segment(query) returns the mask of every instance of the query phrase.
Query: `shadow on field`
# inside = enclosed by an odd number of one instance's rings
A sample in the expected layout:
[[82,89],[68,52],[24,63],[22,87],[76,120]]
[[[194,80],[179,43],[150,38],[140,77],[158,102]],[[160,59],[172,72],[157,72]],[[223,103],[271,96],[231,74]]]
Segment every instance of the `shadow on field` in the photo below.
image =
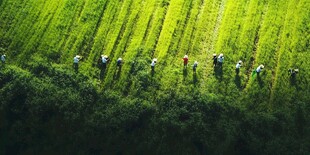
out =
[[220,81],[224,80],[223,79],[223,72],[222,67],[217,67],[219,66],[215,67],[214,68],[214,74],[216,78]]
[[198,81],[198,80],[196,72],[193,72],[193,82],[195,87],[196,85]]
[[102,80],[104,77],[105,69],[103,68],[104,69],[100,69],[100,75],[99,79]]
[[188,74],[187,68],[184,68],[183,71],[183,80],[184,82]]
[[120,78],[121,70],[122,70],[122,66],[120,66],[117,68],[117,72],[114,74],[114,78],[115,80]]
[[261,75],[259,74],[257,74],[257,79],[258,83],[261,88],[264,86],[264,82],[261,78]]
[[239,89],[243,89],[241,87],[241,79],[239,75],[235,75],[235,80],[234,81],[236,85]]

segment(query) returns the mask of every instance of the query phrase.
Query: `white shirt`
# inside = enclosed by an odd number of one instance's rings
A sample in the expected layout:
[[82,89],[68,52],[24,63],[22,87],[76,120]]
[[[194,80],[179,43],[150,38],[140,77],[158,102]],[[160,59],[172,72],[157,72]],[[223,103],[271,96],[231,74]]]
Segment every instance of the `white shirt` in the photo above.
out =
[[3,54],[1,57],[1,61],[5,62],[5,56]]
[[219,60],[217,61],[222,63],[224,61],[224,57],[222,56],[221,58],[219,55],[218,59]]
[[240,65],[242,64],[238,63],[237,62],[236,69],[238,69],[242,66]]
[[152,61],[151,66],[155,66],[156,62],[155,64],[155,61]]
[[78,63],[79,61],[78,57],[74,57],[74,63]]
[[256,73],[257,71],[259,73],[261,70],[261,66],[260,66],[256,69]]
[[102,57],[102,63],[106,63],[107,61],[108,60],[104,57]]

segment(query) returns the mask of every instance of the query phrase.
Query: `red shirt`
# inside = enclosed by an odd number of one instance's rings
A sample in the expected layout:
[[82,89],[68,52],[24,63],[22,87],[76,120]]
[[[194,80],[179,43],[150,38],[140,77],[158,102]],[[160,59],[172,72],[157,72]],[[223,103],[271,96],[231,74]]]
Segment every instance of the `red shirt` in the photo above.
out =
[[183,58],[184,62],[184,64],[187,64],[188,62],[188,58]]

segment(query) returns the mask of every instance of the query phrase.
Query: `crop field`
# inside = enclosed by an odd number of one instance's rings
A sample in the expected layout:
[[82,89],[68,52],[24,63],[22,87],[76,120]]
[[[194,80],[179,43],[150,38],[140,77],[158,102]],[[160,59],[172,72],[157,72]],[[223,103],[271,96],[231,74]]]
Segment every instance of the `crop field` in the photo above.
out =
[[[117,102],[111,98],[120,98],[132,100],[131,104],[119,101],[127,107],[136,101],[147,107],[154,108],[155,114],[151,118],[155,123],[151,125],[162,129],[155,134],[160,135],[170,130],[160,126],[173,126],[180,131],[180,135],[189,134],[191,140],[179,138],[179,142],[172,149],[174,154],[271,154],[286,153],[309,154],[310,121],[310,99],[310,0],[304,0],[0,0],[0,54],[6,54],[6,63],[1,66],[0,82],[13,80],[4,76],[17,72],[23,75],[29,73],[40,80],[45,71],[32,66],[54,67],[53,74],[61,70],[61,73],[70,72],[65,79],[48,79],[60,84],[67,79],[88,79],[87,83],[97,95],[112,99],[109,104]],[[208,127],[194,127],[190,123],[181,121],[181,127],[168,120],[183,114],[182,109],[190,113],[190,120],[196,122],[196,117],[208,125],[203,118],[210,118],[203,114],[204,107],[195,103],[208,104],[214,103],[223,106],[225,116],[218,117],[216,128],[211,125],[210,129],[225,128],[218,132],[210,132]],[[149,150],[153,150],[152,145],[159,146],[153,154],[172,154],[168,151],[174,140],[173,135],[153,138],[152,142],[139,146],[143,155]],[[248,131],[264,128],[264,124],[267,124],[266,130],[273,130],[267,133],[260,131],[255,132],[256,138],[236,140],[241,131],[245,137],[252,134],[243,131],[243,125],[249,127]],[[222,68],[213,67],[213,53],[223,53],[225,58]],[[258,114],[269,121],[251,118],[259,123],[240,123],[238,119]],[[93,119],[91,123],[98,123],[118,113],[111,113],[105,117],[99,112],[88,117]],[[98,60],[102,54],[109,56],[108,66],[103,70],[98,67]],[[73,73],[73,57],[77,54],[81,56],[78,73]],[[223,137],[217,136],[209,142],[202,140],[195,141],[195,136],[208,139],[203,130],[214,136],[223,133]],[[59,89],[70,87],[67,91],[81,90],[85,87],[72,84],[59,86]],[[12,91],[9,84],[0,84],[0,91],[2,98],[6,91]],[[121,149],[129,152],[123,154],[136,154],[138,153],[121,143]],[[182,57],[186,54],[190,57],[188,67],[184,69]],[[265,66],[260,75],[253,75],[253,71],[261,64]],[[287,70],[291,68],[300,70],[296,77],[292,77]],[[239,60],[243,61],[240,73],[236,74],[235,67]],[[40,154],[49,148],[41,149],[35,148],[28,153]],[[150,71],[153,57],[158,59],[154,72]],[[297,135],[301,132],[303,136],[286,139],[282,137],[288,134]],[[122,67],[117,67],[116,61],[120,56],[123,60]],[[0,141],[0,150],[10,150],[4,143]],[[106,147],[115,142],[112,138],[101,146]],[[192,65],[198,60],[197,72],[193,72]],[[154,120],[157,115],[164,118],[158,123]],[[193,136],[187,130],[192,130],[201,133]],[[112,150],[105,150],[111,154],[123,153]],[[83,144],[68,145],[67,150]],[[194,100],[183,107],[182,103],[189,100]],[[245,112],[244,117],[238,115],[239,111]],[[294,146],[290,146],[289,141],[295,140]],[[247,148],[238,150],[236,145]],[[95,96],[96,103],[102,102]],[[281,129],[274,129],[274,126],[281,126]],[[219,120],[229,120],[227,124]],[[297,150],[297,152],[287,152],[287,150]],[[284,143],[277,144],[282,138]],[[2,129],[9,133],[9,128]],[[7,101],[0,104],[11,104]],[[81,103],[81,111],[85,105]],[[238,109],[231,113],[230,109]],[[71,99],[78,96],[70,95]],[[146,132],[141,134],[148,137]],[[77,154],[69,151],[68,154]],[[113,97],[107,97],[107,93]],[[272,124],[268,127],[268,121]],[[173,110],[177,111],[175,116]],[[265,139],[259,137],[270,137]]]

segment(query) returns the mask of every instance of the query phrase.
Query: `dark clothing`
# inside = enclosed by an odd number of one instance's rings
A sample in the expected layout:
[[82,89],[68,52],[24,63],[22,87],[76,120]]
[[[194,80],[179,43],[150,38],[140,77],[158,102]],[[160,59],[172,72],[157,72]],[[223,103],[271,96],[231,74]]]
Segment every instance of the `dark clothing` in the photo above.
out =
[[236,68],[236,74],[238,75],[240,71],[240,68]]
[[107,63],[102,63],[102,69],[106,69]]
[[155,67],[156,66],[151,66],[152,71],[154,71]]
[[217,64],[217,57],[215,55],[213,58],[213,65],[216,66]]
[[193,67],[193,71],[196,72],[197,64],[194,64]]
[[118,67],[121,66],[122,61],[120,59],[119,61],[118,59],[117,64]]
[[78,70],[79,66],[78,68],[78,63],[73,63],[73,65],[75,72],[78,72]]

